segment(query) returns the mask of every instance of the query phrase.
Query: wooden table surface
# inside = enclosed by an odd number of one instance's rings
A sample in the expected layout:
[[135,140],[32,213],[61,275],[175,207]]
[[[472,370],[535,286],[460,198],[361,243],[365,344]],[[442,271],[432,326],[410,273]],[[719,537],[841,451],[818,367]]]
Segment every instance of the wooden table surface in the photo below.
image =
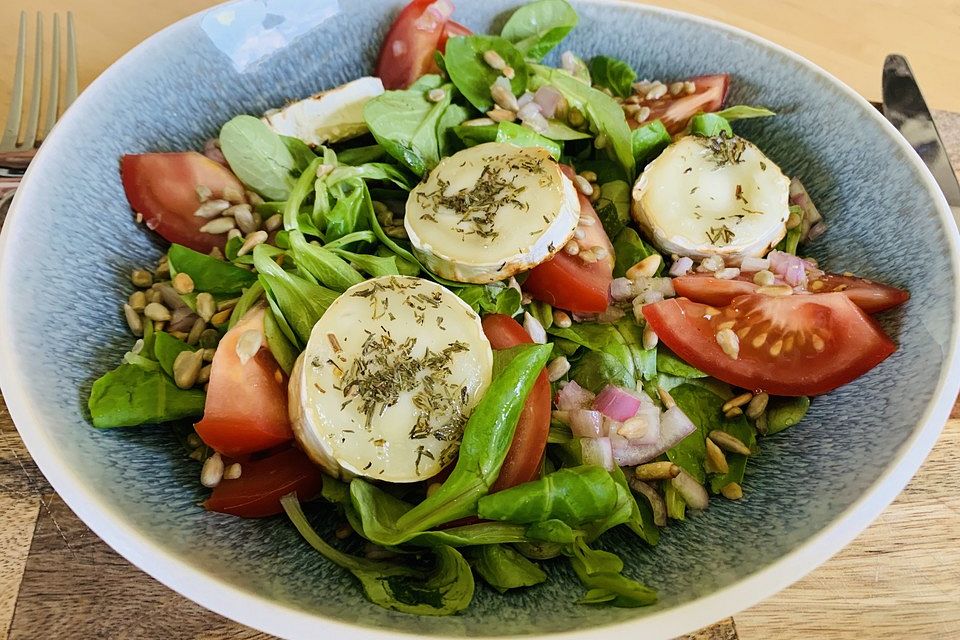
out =
[[[960,638],[960,402],[934,450],[903,494],[853,543],[806,578],[764,602],[691,636],[714,640],[810,640]],[[85,638],[264,639],[268,637],[202,609],[134,568],[85,527],[55,493],[31,461],[0,398],[0,638],[32,640],[41,637]],[[960,50],[953,45],[960,30],[960,2],[953,0],[781,0],[773,4],[762,0],[653,0],[657,4],[717,18],[758,33],[813,59],[869,98],[878,98],[880,66],[886,52],[897,51],[909,56],[932,107],[960,112],[960,90],[955,82]],[[20,9],[76,12],[82,88],[122,53],[163,26],[214,3],[207,0],[167,0],[146,6],[139,0],[8,0],[0,3],[0,23],[7,37],[0,38],[0,114],[6,114],[16,45],[13,31]],[[960,114],[936,113],[955,166],[960,166]]]

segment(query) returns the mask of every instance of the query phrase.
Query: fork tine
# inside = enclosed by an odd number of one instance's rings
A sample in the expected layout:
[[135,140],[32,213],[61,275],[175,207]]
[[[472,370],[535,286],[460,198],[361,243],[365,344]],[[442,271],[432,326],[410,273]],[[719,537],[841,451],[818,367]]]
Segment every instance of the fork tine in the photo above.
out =
[[0,151],[11,151],[15,149],[19,132],[24,84],[26,36],[26,12],[21,10],[19,28],[18,47],[14,78],[12,86],[11,100],[5,128],[2,139],[0,139]]
[[30,101],[27,113],[27,121],[23,136],[21,148],[28,149],[33,148],[36,139],[41,103],[41,96],[43,89],[43,50],[44,46],[43,15],[38,10],[37,14],[33,76],[33,81]]
[[73,102],[77,95],[78,89],[78,82],[77,59],[76,37],[73,13],[68,10],[67,17],[67,67],[66,90],[63,103],[64,110]]
[[49,133],[56,121],[58,111],[60,75],[60,14],[54,14],[52,32],[52,46],[50,76],[48,96],[44,121],[39,135],[42,139]]

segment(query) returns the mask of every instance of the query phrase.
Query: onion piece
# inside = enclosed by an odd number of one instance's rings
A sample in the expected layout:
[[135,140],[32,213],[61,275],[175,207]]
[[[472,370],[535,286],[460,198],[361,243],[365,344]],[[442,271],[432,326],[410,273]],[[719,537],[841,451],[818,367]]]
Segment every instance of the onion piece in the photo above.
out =
[[563,98],[562,94],[556,89],[549,85],[542,85],[534,94],[533,99],[540,107],[542,115],[547,118],[554,118],[558,106]]
[[670,276],[677,277],[687,275],[693,266],[693,260],[690,258],[685,256],[676,260],[671,266],[669,273]]
[[597,395],[593,405],[594,409],[614,420],[622,422],[634,416],[641,407],[641,400],[636,394],[612,385],[608,385]]
[[629,444],[635,446],[655,444],[659,441],[661,416],[659,409],[645,393],[639,393],[641,406],[635,415],[625,421],[617,430],[617,434],[628,440]]
[[[795,177],[791,180],[789,194],[789,204],[799,206],[803,212],[803,217],[801,221],[801,230],[800,241],[806,241],[811,240],[811,234],[813,227],[822,222],[823,218],[814,204],[805,188],[799,179]],[[825,224],[823,228],[825,231]]]
[[590,391],[585,389],[575,382],[571,380],[560,390],[557,400],[557,405],[558,409],[568,411],[579,409],[590,408],[594,401],[595,395]]
[[578,437],[583,438],[597,438],[604,437],[608,434],[604,424],[604,416],[598,411],[586,409],[578,409],[569,411],[569,425],[573,434]]
[[635,445],[618,441],[613,442],[613,452],[615,461],[621,466],[632,466],[647,462],[662,454],[695,431],[696,427],[678,407],[673,406],[661,415],[659,436],[656,443],[649,445]]
[[709,496],[705,488],[695,479],[685,471],[681,469],[680,474],[671,480],[673,486],[691,509],[698,510],[703,510],[707,508],[709,504]]
[[522,108],[529,103],[534,100],[534,94],[528,91],[526,91],[523,95],[518,98],[518,107]]
[[751,273],[769,269],[770,267],[770,263],[769,259],[752,257],[748,256],[743,259],[740,266],[741,272]]
[[614,470],[614,460],[610,440],[607,438],[584,438],[580,440],[581,445],[582,457],[584,464],[599,466],[609,471]]
[[660,527],[667,526],[667,515],[665,502],[656,489],[646,482],[640,480],[632,473],[628,473],[627,478],[628,484],[632,490],[644,496],[650,505],[653,515],[654,524]]

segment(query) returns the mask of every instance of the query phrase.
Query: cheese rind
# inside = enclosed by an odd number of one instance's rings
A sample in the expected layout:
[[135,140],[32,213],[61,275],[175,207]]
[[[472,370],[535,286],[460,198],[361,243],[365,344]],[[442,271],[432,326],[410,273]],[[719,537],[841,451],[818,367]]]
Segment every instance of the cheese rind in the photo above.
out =
[[336,299],[316,325],[290,382],[290,413],[296,439],[312,459],[334,475],[352,474],[392,482],[414,482],[432,477],[454,458],[459,448],[464,426],[473,408],[489,385],[492,373],[492,350],[482,330],[479,316],[455,294],[435,283],[414,277],[385,276],[354,285]]
[[442,160],[426,179],[411,191],[407,201],[404,225],[416,255],[434,273],[451,280],[474,283],[491,283],[530,269],[555,255],[574,235],[580,215],[580,205],[576,189],[547,151],[538,147],[527,148],[493,142],[468,148]]
[[279,109],[267,112],[262,119],[276,133],[300,139],[312,146],[348,139],[366,133],[368,129],[363,116],[363,109],[366,102],[384,92],[382,81],[374,77],[363,77],[335,88],[286,105]]
[[746,256],[760,257],[784,237],[789,210],[789,178],[752,143],[737,137],[727,140],[689,135],[672,144],[645,169],[634,185],[632,211],[634,219],[656,246],[666,253],[699,258],[718,255],[735,265]]

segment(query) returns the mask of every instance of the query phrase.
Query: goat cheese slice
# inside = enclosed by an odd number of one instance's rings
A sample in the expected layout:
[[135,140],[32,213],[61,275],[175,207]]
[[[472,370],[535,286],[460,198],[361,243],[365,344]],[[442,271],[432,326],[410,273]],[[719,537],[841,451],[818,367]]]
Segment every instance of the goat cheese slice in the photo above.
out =
[[491,283],[530,269],[552,257],[573,237],[581,213],[577,190],[545,149],[492,142],[468,148],[442,160],[426,179],[412,190],[407,200],[404,225],[416,255],[433,272],[450,280],[473,283]]
[[415,277],[383,276],[354,285],[336,299],[316,325],[290,379],[289,408],[294,433],[303,451],[334,476],[355,475],[397,483],[422,481],[436,474],[457,455],[465,424],[473,408],[491,382],[493,357],[491,347],[482,330],[480,317],[454,293],[435,283]]
[[705,137],[689,135],[672,144],[645,169],[634,185],[632,211],[634,219],[652,241],[665,253],[701,259],[713,255],[722,256],[728,263],[737,264],[746,256],[761,257],[784,237],[789,213],[789,180],[775,163],[770,160],[753,144],[741,138]]
[[267,112],[262,120],[276,133],[297,138],[312,146],[343,140],[364,134],[368,130],[363,115],[364,106],[371,99],[384,93],[382,81],[375,77],[363,77],[335,88],[286,105],[279,109]]

